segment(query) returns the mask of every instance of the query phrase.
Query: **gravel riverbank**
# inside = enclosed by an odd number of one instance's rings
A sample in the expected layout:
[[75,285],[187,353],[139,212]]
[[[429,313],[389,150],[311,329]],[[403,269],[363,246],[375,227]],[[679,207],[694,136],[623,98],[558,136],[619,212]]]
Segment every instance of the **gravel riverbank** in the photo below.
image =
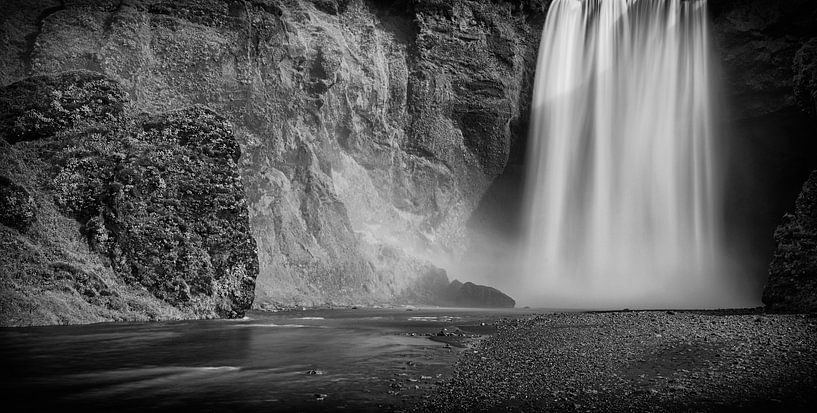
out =
[[627,311],[621,312],[548,314],[519,319],[504,319],[499,323],[497,333],[461,354],[451,379],[436,386],[415,408],[419,411],[692,411],[810,411],[817,403],[817,316],[768,314],[757,311]]

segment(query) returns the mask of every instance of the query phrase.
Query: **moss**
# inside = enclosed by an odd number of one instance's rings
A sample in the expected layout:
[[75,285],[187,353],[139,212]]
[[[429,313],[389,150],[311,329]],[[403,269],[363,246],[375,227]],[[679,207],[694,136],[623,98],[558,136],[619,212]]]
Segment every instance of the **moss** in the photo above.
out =
[[782,222],[775,232],[774,236],[777,246],[769,270],[769,280],[763,294],[763,302],[771,309],[777,311],[817,311],[817,171],[813,171],[796,202],[794,213],[785,215]]
[[25,79],[5,87],[0,97],[0,131],[9,143],[50,137],[60,130],[72,127],[80,121],[110,121],[121,115],[127,95],[117,83],[100,74],[90,72],[76,71],[53,76],[38,76]]
[[[155,115],[126,116],[94,105],[107,106],[105,101],[93,100],[85,111],[49,125],[47,135],[40,124],[27,124],[32,129],[4,129],[2,135],[41,136],[40,142],[11,144],[13,151],[33,151],[35,159],[21,162],[16,173],[23,176],[36,171],[37,177],[27,177],[30,182],[39,182],[33,190],[55,210],[76,221],[80,237],[89,252],[105,258],[116,279],[101,276],[99,271],[84,269],[82,264],[70,259],[60,259],[59,249],[49,245],[47,228],[42,228],[45,238],[20,241],[32,244],[33,252],[45,247],[46,253],[28,263],[42,275],[37,282],[18,273],[16,285],[31,285],[75,297],[90,305],[114,311],[140,312],[122,298],[117,285],[122,284],[144,290],[154,297],[196,317],[240,317],[252,304],[258,267],[255,242],[251,236],[243,186],[236,163],[241,154],[230,125],[225,118],[206,108],[196,107]],[[87,72],[74,72],[57,76],[60,81],[45,76],[21,81],[34,91],[57,85],[77,96],[93,95],[101,84],[111,85],[112,90],[119,88],[115,82]],[[24,118],[26,111],[16,107],[11,110]],[[3,266],[20,267],[20,263],[11,260]],[[9,119],[11,125],[27,125],[17,119]],[[9,89],[20,90],[21,84],[12,84]],[[64,96],[64,91],[58,88],[53,93]],[[88,86],[92,91],[76,91]],[[40,167],[24,164],[40,162]],[[32,270],[24,265],[22,273]],[[75,83],[62,81],[74,78]]]
[[[255,245],[249,234],[248,218],[241,180],[236,166],[240,153],[229,124],[224,118],[205,108],[197,107],[156,116],[141,116],[133,129],[111,130],[104,134],[76,134],[59,141],[64,148],[55,152],[54,163],[61,167],[53,180],[59,206],[82,222],[90,245],[110,258],[114,266],[129,282],[140,284],[157,297],[176,306],[185,306],[205,316],[213,307],[219,316],[241,315],[252,303],[255,276],[258,272]],[[221,288],[227,278],[240,278],[237,290]]]
[[27,231],[36,218],[36,205],[33,199],[26,189],[21,186],[14,183],[7,177],[0,175],[0,223],[17,229],[24,232]]

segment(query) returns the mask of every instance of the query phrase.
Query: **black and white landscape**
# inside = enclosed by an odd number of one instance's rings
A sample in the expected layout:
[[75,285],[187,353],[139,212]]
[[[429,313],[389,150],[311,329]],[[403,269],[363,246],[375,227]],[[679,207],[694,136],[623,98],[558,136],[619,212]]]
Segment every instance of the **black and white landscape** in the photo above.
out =
[[549,411],[810,411],[817,399],[817,3],[810,0],[400,0],[7,0],[0,4],[0,352],[3,403],[14,411]]

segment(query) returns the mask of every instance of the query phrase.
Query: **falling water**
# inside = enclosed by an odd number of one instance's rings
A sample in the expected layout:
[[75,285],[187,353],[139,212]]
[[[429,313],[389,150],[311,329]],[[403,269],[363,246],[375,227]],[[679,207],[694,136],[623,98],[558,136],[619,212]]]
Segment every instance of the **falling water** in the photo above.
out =
[[567,307],[731,307],[725,270],[721,264],[721,239],[717,134],[713,130],[708,26],[705,0],[554,0],[547,17],[540,46],[533,104],[528,169],[527,206],[528,232],[526,252],[528,288],[543,305]]

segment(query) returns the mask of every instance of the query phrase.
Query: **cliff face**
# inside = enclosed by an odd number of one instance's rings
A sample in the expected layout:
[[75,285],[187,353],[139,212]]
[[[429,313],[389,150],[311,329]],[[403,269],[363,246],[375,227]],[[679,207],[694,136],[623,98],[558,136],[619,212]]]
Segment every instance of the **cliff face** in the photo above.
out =
[[193,108],[154,115],[132,115],[125,110],[129,98],[117,83],[97,73],[81,71],[28,78],[0,89],[0,143],[0,204],[3,208],[0,241],[2,272],[0,295],[0,325],[69,323],[132,319],[238,317],[251,307],[258,268],[255,243],[250,234],[247,208],[237,163],[241,154],[227,120],[206,109]]
[[805,102],[808,94],[802,85],[814,81],[802,70],[803,50],[817,35],[817,3],[807,0],[709,0],[713,24],[713,39],[722,71],[723,93],[727,98],[721,115],[723,130],[732,133],[723,140],[728,160],[725,221],[729,228],[728,244],[733,255],[739,258],[750,287],[759,295],[767,279],[769,266],[776,243],[771,235],[785,211],[792,211],[795,200],[810,172],[817,167],[817,123],[807,110],[815,105]]
[[769,271],[769,280],[763,295],[763,302],[773,311],[784,311],[811,312],[817,311],[817,171],[815,171],[804,185],[793,213],[785,215],[781,224],[775,232],[774,236],[777,246]]
[[[101,72],[120,83],[129,94],[132,109],[156,112],[194,104],[206,105],[232,121],[243,155],[239,163],[247,194],[252,232],[258,244],[260,271],[256,292],[258,306],[344,304],[415,299],[448,280],[423,257],[462,252],[465,222],[492,180],[501,173],[510,153],[513,126],[528,98],[520,91],[531,75],[539,33],[531,28],[518,7],[484,1],[346,2],[325,1],[307,2],[184,0],[180,1],[94,2],[70,1],[57,5],[43,0],[34,11],[29,1],[6,3],[4,37],[10,39],[0,79],[5,84],[23,75],[79,69]],[[537,3],[525,7],[526,11],[543,7]]]
[[[769,277],[763,295],[763,301],[770,309],[778,311],[817,311],[817,170],[814,170],[803,186],[791,213],[786,214],[774,234],[774,239],[777,245],[769,269]],[[796,97],[804,112],[809,113],[814,119],[817,106],[817,38],[812,38],[797,51],[794,60],[794,89]],[[817,133],[813,137],[817,142]]]

